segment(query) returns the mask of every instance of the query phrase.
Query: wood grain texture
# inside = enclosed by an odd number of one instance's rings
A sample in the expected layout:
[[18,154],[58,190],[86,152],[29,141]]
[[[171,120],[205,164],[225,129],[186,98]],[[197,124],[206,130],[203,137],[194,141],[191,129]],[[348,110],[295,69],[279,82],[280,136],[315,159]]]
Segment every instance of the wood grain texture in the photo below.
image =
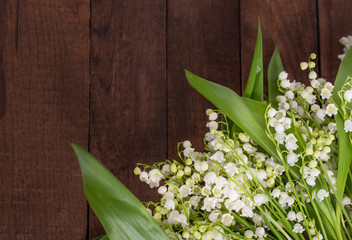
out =
[[169,0],[168,5],[168,88],[168,154],[170,158],[177,159],[177,143],[186,140],[190,140],[199,152],[204,149],[203,138],[207,130],[205,126],[208,120],[204,110],[212,106],[208,101],[188,85],[187,81],[184,74],[184,68],[199,76],[229,87],[240,93],[240,82],[239,15],[238,1],[229,0],[223,1],[205,1]]
[[0,118],[1,131],[0,138],[0,200],[1,204],[0,239],[16,240],[49,239],[85,239],[86,229],[86,202],[84,198],[80,172],[77,160],[70,146],[71,141],[87,147],[89,99],[88,93],[89,75],[89,1],[84,0],[68,1],[56,1],[52,0],[32,1],[1,1],[0,18]]
[[309,54],[313,52],[318,53],[317,23],[316,0],[310,0],[282,1],[280,0],[252,0],[248,1],[241,1],[241,54],[242,78],[242,88],[244,89],[248,78],[257,34],[257,17],[259,17],[261,22],[263,36],[264,62],[264,76],[266,79],[267,73],[267,67],[276,44],[279,48],[285,69],[288,73],[291,80],[295,79],[298,81],[308,83],[307,72],[301,71],[299,66],[300,62],[308,60]]
[[319,11],[320,52],[321,66],[321,75],[329,81],[334,81],[337,73],[338,67],[341,61],[337,56],[343,53],[343,45],[339,44],[339,39],[344,36],[352,35],[352,26],[350,23],[349,16],[352,10],[352,1],[342,0],[335,0],[333,1],[323,0],[318,1]]
[[[133,174],[133,170],[137,163],[153,163],[164,160],[166,156],[166,83],[165,79],[166,63],[166,2],[161,0],[155,1],[100,1],[92,1],[92,52],[91,61],[92,65],[90,151],[97,157],[142,201],[156,199],[155,191],[151,191],[147,185],[139,181],[138,177]],[[96,218],[90,217],[90,238],[96,237],[104,233]]]
[[293,1],[271,0],[196,0],[109,1],[105,0],[35,0],[21,1],[0,0],[0,189],[0,239],[10,240],[53,239],[86,239],[87,231],[89,240],[105,233],[92,211],[87,225],[87,209],[78,163],[68,143],[74,142],[90,150],[98,158],[143,201],[159,199],[157,194],[132,174],[137,162],[148,163],[177,158],[176,150],[177,142],[190,139],[198,151],[203,149],[202,139],[205,132],[207,119],[204,111],[212,105],[188,85],[184,73],[184,68],[202,77],[229,87],[240,93],[248,78],[257,32],[257,16],[261,19],[264,47],[264,65],[266,69],[275,45],[279,46],[284,65],[290,78],[307,83],[307,73],[299,70],[299,62],[306,61],[311,51],[319,54],[321,76],[333,81],[340,61],[337,57],[343,49],[338,40],[343,36],[352,34],[349,16],[352,9],[352,0],[297,0]]

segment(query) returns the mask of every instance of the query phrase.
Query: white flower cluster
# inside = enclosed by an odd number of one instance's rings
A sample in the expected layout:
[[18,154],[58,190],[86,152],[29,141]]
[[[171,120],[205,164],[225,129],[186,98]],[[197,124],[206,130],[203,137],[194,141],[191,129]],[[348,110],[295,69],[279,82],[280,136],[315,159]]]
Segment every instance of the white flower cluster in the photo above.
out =
[[[205,135],[205,152],[197,152],[189,141],[183,141],[183,150],[178,151],[181,161],[166,161],[149,166],[141,164],[143,171],[138,167],[134,171],[139,176],[141,181],[146,182],[151,188],[158,187],[158,193],[162,196],[160,202],[147,204],[153,216],[163,227],[171,239],[200,239],[204,240],[241,239],[275,239],[279,235],[283,239],[302,239],[303,234],[314,240],[326,238],[320,230],[315,207],[331,199],[336,188],[337,162],[337,129],[334,117],[339,111],[332,99],[333,85],[317,75],[314,69],[315,54],[311,54],[309,61],[300,63],[302,70],[309,69],[310,86],[289,80],[287,72],[280,73],[278,81],[279,89],[282,94],[277,97],[277,106],[268,106],[265,117],[268,135],[274,144],[280,157],[276,159],[265,152],[247,133],[232,131],[226,116],[220,121],[219,112],[208,109],[209,122],[205,125],[210,129]],[[341,98],[346,107],[352,99],[351,84],[345,86]],[[346,195],[341,203],[352,216],[351,200]],[[352,121],[348,118],[345,122],[345,131],[352,131]],[[228,130],[218,130],[221,123]]]
[[344,53],[339,55],[338,54],[338,58],[342,61],[345,56],[347,52],[352,45],[352,36],[350,35],[351,36],[343,37],[339,40],[340,42],[344,47],[343,52],[344,50]]
[[[166,178],[163,185],[159,187],[158,191],[162,196],[161,202],[154,204],[153,217],[162,223],[171,239],[238,239],[249,238],[264,239],[267,235],[268,226],[264,222],[264,216],[257,209],[268,205],[268,197],[260,188],[271,186],[275,185],[275,177],[284,174],[283,166],[266,154],[258,151],[256,143],[245,133],[238,133],[236,139],[231,139],[222,132],[217,130],[218,126],[217,121],[218,115],[215,111],[207,110],[210,120],[207,124],[209,131],[205,136],[207,153],[196,152],[189,141],[182,142],[184,149],[181,156],[184,163],[172,162],[159,163],[153,166],[149,173],[136,168],[135,173],[139,174],[140,180],[147,183],[152,187],[159,186],[160,182]],[[293,203],[293,199],[286,192],[287,198],[282,200],[282,206]],[[244,229],[245,225],[239,222],[241,218],[249,222],[248,229]],[[251,189],[255,185],[259,189]]]

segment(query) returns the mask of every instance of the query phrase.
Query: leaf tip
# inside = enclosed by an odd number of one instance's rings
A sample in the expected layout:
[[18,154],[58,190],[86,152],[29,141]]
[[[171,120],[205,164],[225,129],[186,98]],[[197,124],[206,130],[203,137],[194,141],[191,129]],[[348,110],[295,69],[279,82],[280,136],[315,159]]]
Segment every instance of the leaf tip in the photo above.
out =
[[261,25],[259,16],[257,16],[258,26],[258,35],[261,35]]
[[78,145],[74,143],[70,143],[71,147],[74,149],[78,148],[79,146]]
[[185,74],[188,82],[192,87],[193,85],[192,86],[193,81],[195,75],[189,71],[185,69],[184,68]]
[[78,145],[74,143],[72,143],[70,144],[77,156],[78,156],[79,153],[85,151],[83,148]]
[[185,73],[187,79],[193,75],[191,72],[186,69],[184,69]]
[[78,145],[77,144],[71,143],[71,147],[72,147],[78,159],[78,161],[83,172],[84,167],[86,166],[86,163],[88,160],[89,162],[92,157],[90,153],[85,150],[85,149]]

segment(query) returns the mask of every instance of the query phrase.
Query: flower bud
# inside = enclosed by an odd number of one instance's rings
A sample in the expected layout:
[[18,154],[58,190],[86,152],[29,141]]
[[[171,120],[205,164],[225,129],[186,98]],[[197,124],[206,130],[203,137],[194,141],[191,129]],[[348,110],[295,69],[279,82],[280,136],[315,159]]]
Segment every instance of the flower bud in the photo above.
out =
[[266,168],[266,172],[267,172],[269,176],[271,176],[273,172],[273,167],[271,166],[267,166]]
[[192,146],[191,142],[188,140],[187,140],[183,142],[183,147],[186,148],[191,148]]
[[183,238],[188,239],[190,236],[189,232],[183,232],[182,236]]
[[254,232],[250,230],[246,230],[244,234],[245,237],[251,239],[254,237]]
[[308,91],[304,90],[303,89],[300,93],[302,97],[302,98],[306,99],[307,98],[309,94]]
[[154,220],[155,218],[158,222],[162,217],[162,215],[158,212],[157,211],[154,215]]
[[141,169],[138,167],[137,166],[134,170],[134,174],[136,175],[140,175],[141,173]]
[[239,138],[242,142],[247,143],[250,141],[250,138],[247,134],[243,133],[239,133],[238,138],[239,136]]
[[314,228],[315,226],[313,221],[309,221],[308,224],[308,225],[310,228]]
[[306,147],[306,154],[308,155],[312,155],[314,152],[312,147],[308,147],[307,149]]
[[166,215],[169,211],[169,210],[165,208],[161,208],[163,209],[159,212],[163,215]]
[[186,175],[190,175],[192,171],[190,167],[188,166],[187,165],[184,169],[185,176]]
[[204,162],[201,162],[200,169],[201,167],[201,171],[203,171],[203,172],[207,170],[208,170],[209,166],[207,162],[206,161],[202,161]]
[[170,168],[170,171],[174,173],[178,172],[177,171],[177,167],[176,164],[173,163]]
[[316,66],[315,62],[309,62],[308,64],[309,68],[314,68]]
[[313,154],[313,155],[315,158],[319,158],[321,153],[320,151],[315,151]]
[[316,59],[316,54],[315,53],[311,53],[310,56],[311,59]]
[[198,240],[199,239],[201,239],[201,235],[202,236],[200,232],[196,231],[194,232],[193,233],[193,237]]
[[325,138],[321,138],[321,136],[317,141],[317,143],[316,143],[318,147],[320,147],[324,146],[326,141]]
[[211,109],[207,109],[206,111],[206,115],[208,115],[208,116],[214,111]]
[[327,146],[332,144],[332,140],[328,138],[328,139],[325,140],[325,145],[327,145]]
[[209,114],[209,120],[212,121],[216,120],[218,118],[218,114],[215,112],[213,112]]
[[301,62],[300,65],[301,70],[306,70],[308,67],[308,63],[306,62]]
[[192,163],[192,159],[191,158],[187,158],[185,161],[186,166],[187,165],[191,165]]
[[312,94],[314,90],[313,89],[312,87],[308,86],[307,88],[306,86],[306,91],[310,94]]
[[179,179],[183,177],[184,175],[184,171],[183,170],[179,170],[177,173],[176,177]]
[[224,133],[222,131],[218,131],[214,134],[219,137],[224,137]]
[[309,164],[310,169],[311,168],[315,168],[317,165],[317,161],[316,160],[312,160]]
[[220,142],[216,142],[215,146],[218,150],[219,149],[222,147],[222,143]]
[[178,165],[177,168],[177,170],[183,170],[184,168],[184,166],[182,165]]
[[273,177],[269,178],[266,182],[268,187],[273,187],[275,184],[275,179],[276,178]]
[[328,153],[330,153],[331,152],[331,148],[329,147],[324,147],[323,150],[323,152]]

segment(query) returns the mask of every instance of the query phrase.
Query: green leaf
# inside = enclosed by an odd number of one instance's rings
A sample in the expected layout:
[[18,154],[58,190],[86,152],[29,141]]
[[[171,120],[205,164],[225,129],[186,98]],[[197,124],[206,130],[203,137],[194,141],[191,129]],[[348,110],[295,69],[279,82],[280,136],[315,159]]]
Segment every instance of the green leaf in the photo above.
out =
[[280,95],[280,92],[279,92],[277,83],[279,74],[284,70],[279,51],[277,46],[276,46],[271,59],[269,63],[268,70],[268,100],[270,104],[274,107],[275,107],[279,106],[276,100],[277,95]]
[[[342,202],[343,197],[348,177],[348,173],[350,169],[351,162],[352,156],[352,145],[348,133],[345,132],[344,127],[344,120],[340,114],[335,115],[336,124],[338,129],[338,167],[336,187],[336,198]],[[338,204],[336,207],[336,218],[339,223],[341,216],[341,209]]]
[[242,97],[242,98],[247,105],[253,113],[254,113],[264,118],[266,110],[268,106],[268,105],[262,102],[251,99],[244,97]]
[[[334,116],[337,124],[339,137],[338,146],[338,166],[336,196],[339,202],[341,202],[345,191],[346,183],[348,179],[348,172],[351,166],[352,146],[350,141],[349,136],[344,130],[344,120],[340,113]],[[342,109],[339,93],[349,76],[352,76],[352,47],[346,54],[339,67],[337,75],[335,80],[334,87],[332,94],[332,98],[335,103],[340,110]],[[338,226],[340,226],[341,216],[341,212],[342,210],[340,205],[336,205],[336,219],[338,222]]]
[[248,134],[265,150],[274,157],[280,161],[275,146],[267,136],[265,132],[265,123],[260,123],[255,115],[242,98],[229,88],[220,85],[206,80],[201,78],[186,70],[185,72],[189,83],[195,89],[211,102],[235,123],[239,127]]
[[[267,106],[265,103],[254,100],[248,98],[242,97],[242,98],[247,105],[250,109],[260,124],[265,128],[265,119],[264,117]],[[234,133],[238,133],[243,131],[234,123],[233,122],[232,120],[228,119],[228,121],[232,124],[228,124],[232,127],[230,128],[231,130],[230,135],[232,138],[233,134]]]
[[349,75],[350,76],[352,76],[352,48],[349,49],[349,50],[342,61],[339,67],[337,75],[335,80],[334,87],[332,94],[333,101],[338,105],[336,106],[340,108],[341,104],[341,101],[338,95],[339,90],[340,91]]
[[101,222],[110,240],[130,239],[139,240],[167,240],[169,239],[159,225],[148,212],[141,202],[117,179],[97,160],[93,156],[77,145],[71,144],[78,158],[82,172],[84,188],[89,204]]
[[244,97],[252,99],[259,101],[263,101],[263,56],[262,35],[261,31],[260,22],[258,18],[258,30],[256,43],[250,72],[244,93],[243,94]]
[[[265,119],[264,117],[267,106],[265,103],[254,100],[248,98],[242,97],[243,101],[245,102],[252,112],[260,124],[265,128]],[[232,120],[228,119],[229,125],[231,130],[230,135],[232,137],[234,132],[242,132],[242,131]]]
[[106,235],[99,237],[92,240],[109,240],[108,236]]
[[338,130],[338,169],[336,187],[337,185],[336,193],[337,197],[341,199],[342,200],[348,174],[350,167],[352,155],[352,146],[348,133],[345,132],[344,127],[344,121],[341,115],[337,114],[335,117],[336,122]]

